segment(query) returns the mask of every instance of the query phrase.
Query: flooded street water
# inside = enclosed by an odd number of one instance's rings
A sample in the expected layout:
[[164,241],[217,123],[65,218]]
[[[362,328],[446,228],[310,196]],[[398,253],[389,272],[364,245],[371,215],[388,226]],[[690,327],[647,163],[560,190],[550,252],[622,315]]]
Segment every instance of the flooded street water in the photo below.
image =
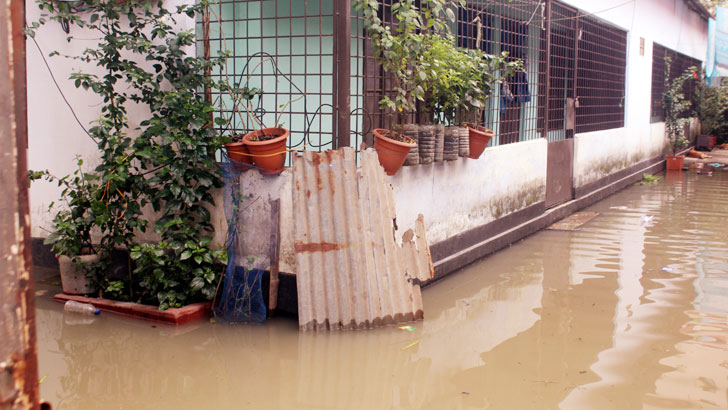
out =
[[40,283],[37,312],[41,394],[56,409],[420,409],[728,409],[728,171],[719,169],[710,177],[688,172],[670,176],[654,185],[629,188],[585,210],[600,214],[576,232],[542,231],[455,274],[424,290],[425,322],[412,323],[413,330],[392,327],[368,331],[299,333],[294,319],[277,318],[257,327],[200,323],[177,328],[128,319],[105,313],[86,324],[63,314],[62,305],[50,300],[51,288]]

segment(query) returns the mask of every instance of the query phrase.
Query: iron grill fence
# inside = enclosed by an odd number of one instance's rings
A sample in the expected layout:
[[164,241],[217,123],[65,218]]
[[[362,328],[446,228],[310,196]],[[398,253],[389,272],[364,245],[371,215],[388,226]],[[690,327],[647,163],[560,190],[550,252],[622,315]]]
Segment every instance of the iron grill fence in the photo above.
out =
[[624,104],[625,92],[627,35],[625,31],[615,28],[592,17],[584,17],[579,20],[577,63],[577,74],[576,93],[577,97],[576,118],[576,133],[590,132],[623,127],[625,114]]
[[[652,74],[651,103],[651,123],[660,122],[665,121],[665,112],[662,103],[662,97],[665,91],[665,78],[666,58],[670,57],[672,61],[671,65],[669,81],[672,81],[679,76],[691,66],[700,67],[702,63],[698,60],[660,45],[654,42],[653,47]],[[685,98],[694,102],[695,90],[697,85],[696,81],[688,81],[685,85],[683,91]],[[681,115],[684,118],[691,116],[692,108]]]
[[[213,55],[222,50],[230,50],[232,55],[226,67],[210,74],[217,79],[225,78],[263,90],[262,98],[256,102],[251,115],[236,113],[229,95],[212,93],[217,116],[233,119],[220,132],[227,135],[247,133],[263,124],[274,127],[280,120],[290,131],[289,148],[319,150],[348,146],[358,149],[362,141],[370,145],[372,128],[388,128],[391,123],[389,113],[379,108],[379,100],[392,89],[392,83],[376,60],[362,20],[350,7],[350,0],[223,0],[210,6],[209,30],[200,20],[201,48]],[[457,21],[450,27],[459,47],[478,48],[492,54],[509,53],[509,58],[523,60],[525,71],[505,80],[491,95],[483,120],[498,135],[490,143],[496,145],[547,137],[550,141],[572,137],[574,132],[587,132],[624,126],[624,93],[627,33],[591,16],[580,16],[577,10],[555,1],[519,0],[470,0],[465,7],[457,6]],[[379,0],[380,16],[384,22],[392,23],[391,6],[398,0]],[[409,120],[422,122],[424,117],[421,112],[410,113]],[[476,45],[480,33],[481,43]]]
[[[228,125],[219,127],[219,133],[228,136],[244,134],[259,128],[282,125],[291,131],[287,148],[295,147],[318,150],[332,147],[335,123],[333,114],[334,94],[334,13],[332,0],[274,0],[256,1],[222,0],[209,7],[209,33],[200,37],[209,44],[209,53],[213,56],[226,49],[232,52],[225,67],[210,74],[216,80],[226,79],[232,84],[245,85],[262,90],[260,98],[255,100],[251,112],[246,112],[243,106],[234,104],[230,95],[213,91],[211,96],[216,109],[215,115],[229,120]],[[199,21],[198,30],[204,31],[204,23]]]

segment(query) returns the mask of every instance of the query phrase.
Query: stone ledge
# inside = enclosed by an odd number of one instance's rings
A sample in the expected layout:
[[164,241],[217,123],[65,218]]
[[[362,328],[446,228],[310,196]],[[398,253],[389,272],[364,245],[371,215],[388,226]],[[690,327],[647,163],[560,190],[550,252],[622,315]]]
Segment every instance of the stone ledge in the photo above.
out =
[[97,309],[139,319],[147,320],[175,325],[180,325],[210,317],[210,303],[198,303],[189,305],[179,308],[171,308],[160,312],[156,306],[145,305],[99,298],[92,298],[81,296],[69,295],[61,293],[55,295],[53,299],[62,303],[72,300],[82,303],[89,303],[94,305]]

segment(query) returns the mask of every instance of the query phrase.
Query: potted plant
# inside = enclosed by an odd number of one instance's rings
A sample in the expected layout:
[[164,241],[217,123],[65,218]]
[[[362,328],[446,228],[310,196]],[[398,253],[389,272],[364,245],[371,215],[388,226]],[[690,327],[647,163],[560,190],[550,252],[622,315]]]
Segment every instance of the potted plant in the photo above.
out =
[[491,130],[484,127],[484,113],[487,101],[492,94],[495,85],[501,82],[505,78],[512,76],[514,72],[522,70],[522,62],[518,60],[508,61],[508,52],[503,52],[500,56],[490,55],[477,50],[466,50],[467,56],[471,62],[469,66],[470,70],[463,72],[471,86],[466,91],[464,98],[465,103],[463,109],[465,119],[464,123],[468,127],[469,135],[469,158],[478,159],[495,133]]
[[671,57],[665,57],[665,91],[662,97],[663,106],[665,111],[665,126],[668,145],[671,155],[666,155],[666,164],[667,170],[682,170],[684,161],[684,156],[677,154],[680,149],[687,146],[688,142],[685,136],[685,130],[689,124],[689,120],[681,117],[690,107],[691,103],[685,100],[683,91],[684,87],[687,82],[698,78],[696,67],[691,67],[686,70],[679,76],[673,80],[670,79],[671,65]]
[[[73,174],[58,178],[54,176],[47,170],[43,171],[29,172],[29,180],[45,179],[50,182],[56,182],[58,186],[62,188],[61,197],[66,204],[65,208],[57,212],[53,219],[53,230],[43,242],[47,245],[52,245],[52,250],[58,259],[62,288],[64,293],[71,294],[92,294],[96,289],[92,268],[100,261],[99,248],[92,243],[91,231],[95,225],[98,211],[102,209],[98,199],[102,193],[97,175],[87,173],[82,170],[83,160],[77,156],[77,168]],[[51,203],[49,207],[50,212],[54,209],[55,204]]]
[[455,16],[451,9],[445,9],[446,2],[442,0],[427,0],[419,2],[421,9],[415,6],[415,0],[401,0],[392,6],[393,28],[382,22],[378,15],[378,5],[376,1],[356,0],[353,4],[355,10],[363,15],[365,28],[369,33],[374,50],[374,56],[378,59],[385,72],[391,75],[393,80],[393,95],[384,97],[380,102],[380,108],[387,110],[392,114],[392,129],[373,129],[375,139],[374,146],[380,161],[387,174],[394,175],[403,164],[408,152],[417,146],[416,141],[403,133],[405,122],[408,115],[416,109],[416,102],[424,100],[427,75],[422,68],[426,61],[423,56],[426,50],[426,33],[431,30],[438,31],[445,27],[438,17],[445,11],[450,19],[454,20]]
[[[220,87],[220,91],[226,91],[231,98],[233,105],[230,116],[227,120],[221,117],[217,117],[215,121],[217,125],[225,127],[222,132],[223,136],[230,127],[234,115],[240,112],[239,108],[242,103],[247,111],[248,103],[261,94],[261,90],[256,88],[251,89],[246,86],[242,88],[230,87],[226,80]],[[224,147],[228,156],[233,162],[233,166],[240,171],[245,171],[253,167],[254,161],[249,149],[243,140],[244,134],[233,133],[229,138],[224,138]]]
[[[276,175],[283,171],[287,149],[287,140],[290,135],[290,131],[283,127],[281,120],[282,116],[289,105],[304,98],[303,94],[286,102],[278,107],[278,114],[275,120],[277,125],[267,128],[260,117],[256,114],[253,105],[253,100],[261,101],[264,93],[260,88],[250,88],[251,78],[260,67],[269,62],[276,73],[280,72],[273,58],[264,53],[259,53],[250,57],[245,67],[255,58],[262,58],[247,76],[243,86],[231,85],[229,79],[225,76],[219,85],[221,93],[225,93],[229,96],[232,103],[228,118],[220,116],[215,120],[217,125],[225,127],[223,133],[230,127],[234,117],[238,115],[241,124],[253,124],[256,129],[243,135],[235,134],[229,138],[225,138],[225,147],[229,157],[233,160],[236,167],[240,170],[244,170],[254,163],[263,175]],[[228,111],[223,108],[221,115]]]
[[696,114],[701,123],[701,133],[706,134],[710,136],[710,147],[711,149],[718,145],[718,139],[724,139],[728,134],[728,86],[724,85],[714,86],[707,86],[703,80],[699,84],[696,95],[698,102],[696,109]]
[[426,73],[428,81],[427,93],[425,97],[425,104],[432,113],[432,119],[436,123],[435,130],[435,161],[450,160],[457,159],[460,148],[459,143],[460,131],[457,125],[457,113],[463,102],[463,97],[469,85],[466,78],[463,74],[471,62],[466,59],[466,54],[455,46],[454,38],[449,35],[431,34],[426,37],[426,50],[422,59],[428,62]]

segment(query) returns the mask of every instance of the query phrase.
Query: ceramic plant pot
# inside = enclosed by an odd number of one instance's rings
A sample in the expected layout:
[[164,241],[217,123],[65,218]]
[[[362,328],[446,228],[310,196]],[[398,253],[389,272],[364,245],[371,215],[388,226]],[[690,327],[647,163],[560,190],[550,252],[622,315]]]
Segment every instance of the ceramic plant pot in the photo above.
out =
[[[63,293],[75,295],[83,295],[92,293],[96,290],[92,283],[91,279],[86,274],[85,270],[77,266],[73,259],[61,254],[58,258]],[[99,255],[82,255],[77,257],[86,264],[92,264],[99,261]]]
[[243,143],[247,148],[253,158],[254,163],[260,168],[261,173],[265,175],[276,175],[282,172],[284,167],[286,154],[286,141],[290,134],[289,130],[282,128],[265,128],[246,134],[243,138]]
[[374,129],[373,133],[375,137],[374,143],[374,147],[377,153],[380,163],[388,175],[395,175],[403,164],[409,151],[417,146],[416,142],[412,139],[404,135],[401,135],[409,142],[403,142],[389,137],[392,131],[384,129]]
[[680,155],[678,156],[668,156],[670,155],[666,156],[666,169],[669,171],[682,171],[685,156]]
[[235,162],[233,162],[233,166],[239,171],[245,171],[251,168],[254,163],[253,158],[250,154],[248,147],[241,141],[235,142],[228,143],[224,145],[227,152],[228,157]]
[[487,146],[489,142],[495,135],[494,131],[493,131],[482,126],[475,128],[468,126],[469,136],[469,146],[470,150],[469,154],[469,158],[478,159]]

